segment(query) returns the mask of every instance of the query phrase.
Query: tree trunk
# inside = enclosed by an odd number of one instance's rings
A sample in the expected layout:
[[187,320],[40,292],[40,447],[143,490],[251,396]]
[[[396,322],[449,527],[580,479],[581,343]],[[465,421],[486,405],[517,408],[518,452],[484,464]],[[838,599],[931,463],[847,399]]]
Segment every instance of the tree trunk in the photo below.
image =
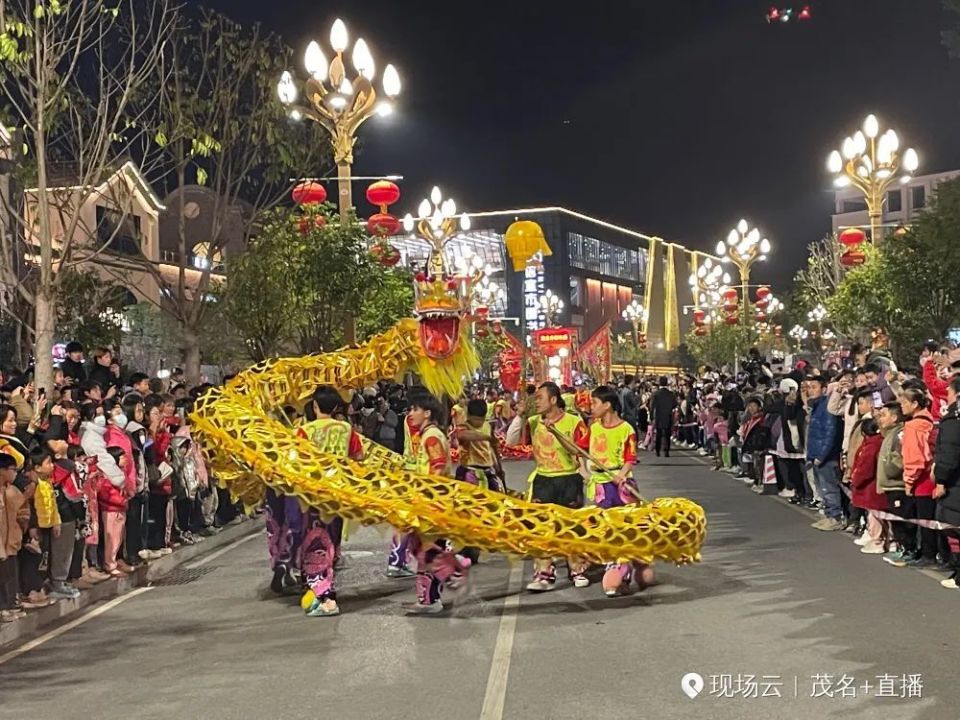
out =
[[186,381],[189,386],[197,386],[200,382],[201,368],[201,360],[200,341],[199,334],[192,328],[181,322],[181,348],[183,360],[183,370]]
[[56,315],[56,296],[52,292],[49,296],[44,288],[40,288],[36,296],[36,333],[34,350],[35,360],[35,384],[37,388],[44,388],[52,393],[54,372],[52,351],[55,337]]

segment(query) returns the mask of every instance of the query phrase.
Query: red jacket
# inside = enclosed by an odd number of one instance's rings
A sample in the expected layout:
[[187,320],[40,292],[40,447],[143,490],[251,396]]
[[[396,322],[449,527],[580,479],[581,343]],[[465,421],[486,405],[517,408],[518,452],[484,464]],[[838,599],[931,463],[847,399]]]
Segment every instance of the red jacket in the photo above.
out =
[[903,462],[903,480],[909,494],[920,497],[931,497],[935,484],[931,474],[933,459],[931,436],[934,426],[933,420],[930,412],[926,410],[918,410],[904,425],[902,433],[901,446]]
[[853,490],[851,502],[856,507],[869,510],[887,510],[887,502],[885,496],[879,494],[876,489],[876,478],[878,457],[883,438],[879,433],[874,435],[865,435],[855,455],[851,471],[850,480]]
[[940,377],[937,371],[937,367],[934,362],[929,360],[923,363],[922,372],[922,378],[932,397],[932,404],[930,410],[933,421],[937,423],[949,404],[947,400],[947,389],[949,382]]

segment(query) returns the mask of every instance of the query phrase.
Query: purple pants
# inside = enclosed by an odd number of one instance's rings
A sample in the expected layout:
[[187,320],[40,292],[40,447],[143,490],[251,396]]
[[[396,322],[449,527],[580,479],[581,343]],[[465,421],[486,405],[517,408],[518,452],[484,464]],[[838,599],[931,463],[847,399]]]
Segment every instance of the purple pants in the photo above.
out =
[[419,536],[413,534],[409,536],[411,550],[417,558],[417,567],[416,590],[418,604],[431,604],[440,601],[444,585],[449,578],[461,569],[447,540],[439,539],[427,545],[423,544]]
[[[333,539],[334,527],[338,518],[328,524],[323,522],[315,510],[310,510],[306,515],[306,529],[300,549],[300,557],[299,562],[305,582],[319,600],[336,599],[336,595],[334,583],[335,577],[334,565],[338,548]],[[340,524],[342,530],[342,520]]]
[[266,527],[271,567],[274,571],[280,568],[287,570],[299,570],[300,549],[304,535],[304,515],[296,498],[277,494],[274,490],[268,488],[266,494]]

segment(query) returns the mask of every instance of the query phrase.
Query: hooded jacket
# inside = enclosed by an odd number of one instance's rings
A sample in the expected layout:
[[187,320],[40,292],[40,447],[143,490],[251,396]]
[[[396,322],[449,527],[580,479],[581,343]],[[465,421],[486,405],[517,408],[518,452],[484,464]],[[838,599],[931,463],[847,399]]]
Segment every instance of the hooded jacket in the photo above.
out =
[[930,411],[934,422],[939,421],[941,417],[947,410],[947,389],[950,383],[938,375],[936,364],[929,360],[923,362],[922,371],[922,379],[933,399]]
[[901,442],[900,437],[904,425],[898,423],[892,427],[881,431],[883,438],[881,447],[879,452],[877,465],[876,486],[877,492],[882,494],[889,491],[904,491],[903,474],[903,459],[901,453]]
[[931,414],[927,409],[921,409],[905,422],[901,441],[903,462],[903,478],[905,486],[910,494],[920,497],[931,497],[934,487],[931,471],[933,456],[931,446],[931,435],[934,426]]
[[127,504],[127,499],[123,491],[126,481],[126,477],[123,471],[117,464],[112,455],[108,454],[106,438],[107,428],[91,422],[84,422],[82,426],[81,439],[81,446],[84,452],[88,457],[96,459],[97,469],[105,481],[98,482],[98,502],[101,509],[116,511],[126,510]]
[[807,459],[818,461],[822,464],[839,459],[842,439],[839,433],[838,417],[828,412],[828,399],[826,395],[822,396],[811,401],[809,405],[810,413],[806,443]]
[[854,506],[862,509],[887,511],[888,505],[884,496],[877,493],[876,484],[878,461],[879,454],[883,443],[883,437],[879,434],[863,436],[858,444],[849,474],[850,482],[853,490],[851,501]]

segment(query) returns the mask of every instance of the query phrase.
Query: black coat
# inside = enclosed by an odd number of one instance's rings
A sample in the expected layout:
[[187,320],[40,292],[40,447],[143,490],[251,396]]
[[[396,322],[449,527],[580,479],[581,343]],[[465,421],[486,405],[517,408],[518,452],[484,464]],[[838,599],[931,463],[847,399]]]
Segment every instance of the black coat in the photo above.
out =
[[119,385],[119,381],[109,368],[99,364],[96,362],[90,370],[88,378],[89,380],[97,382],[101,389],[105,393],[111,387]]
[[87,379],[87,374],[84,366],[82,362],[75,362],[68,357],[60,363],[60,368],[63,372],[65,377],[69,377],[73,378],[74,387]]
[[936,519],[954,525],[960,525],[960,463],[960,409],[955,402],[941,418],[934,453],[934,477],[936,484],[946,486],[947,493],[938,500]]
[[678,403],[676,395],[666,387],[660,387],[653,395],[651,399],[651,409],[656,429],[671,429],[673,424],[673,411],[677,407]]

